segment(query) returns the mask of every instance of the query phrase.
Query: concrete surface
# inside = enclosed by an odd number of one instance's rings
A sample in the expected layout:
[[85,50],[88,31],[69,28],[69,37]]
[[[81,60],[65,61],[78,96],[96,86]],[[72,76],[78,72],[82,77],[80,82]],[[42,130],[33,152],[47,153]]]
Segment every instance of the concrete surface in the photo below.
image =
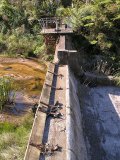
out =
[[81,114],[79,101],[78,94],[78,82],[75,77],[73,73],[71,72],[69,68],[67,70],[67,80],[66,97],[66,117],[66,122],[67,140],[67,160],[88,160],[86,147],[83,134],[82,123],[82,116]]
[[61,110],[62,115],[63,113],[63,118],[61,119],[54,119],[50,117],[46,119],[45,129],[44,132],[43,139],[43,143],[48,143],[54,145],[58,144],[61,148],[62,146],[62,150],[61,152],[57,152],[52,156],[45,156],[41,154],[40,156],[40,160],[66,160],[66,65],[58,65],[57,62],[59,62],[57,55],[59,47],[60,48],[64,48],[65,46],[65,36],[60,36],[59,42],[57,46],[56,45],[56,49],[54,57],[54,63],[56,63],[55,68],[55,73],[60,74],[64,75],[63,76],[62,78],[59,77],[54,75],[52,85],[58,87],[56,88],[62,87],[62,90],[60,90],[52,89],[51,92],[49,99],[50,99],[49,104],[53,105],[57,102],[55,101],[59,101],[59,102],[63,108]]
[[[46,114],[37,110],[33,125],[29,140],[25,155],[24,160],[39,160],[40,152],[41,151],[36,148],[30,145],[29,144],[29,143],[40,144],[42,143],[44,133],[46,118]],[[51,92],[51,88],[46,86],[45,83],[47,83],[51,85],[52,85],[53,77],[53,75],[51,73],[47,72],[45,82],[43,86],[42,92],[40,97],[40,101],[46,102],[44,103],[49,103],[50,94]],[[54,65],[52,64],[50,64],[48,68],[48,70],[52,70],[50,71],[54,72]],[[40,103],[39,101],[39,106],[40,104]]]
[[[73,58],[77,53],[76,50],[74,50],[70,40],[69,37],[65,36],[60,36],[59,44],[58,48],[58,52],[56,55],[55,59],[59,58],[59,63],[65,66],[66,64],[66,80],[63,82],[66,83],[66,121],[63,123],[66,123],[66,134],[67,138],[66,147],[66,151],[67,157],[64,158],[67,160],[87,160],[87,153],[83,135],[81,114],[80,109],[79,99],[77,94],[78,90],[78,82],[75,77],[74,75],[67,64],[69,64],[69,60]],[[61,158],[62,160],[62,157]]]
[[65,84],[66,78],[66,66],[60,66],[62,67],[58,67],[58,74],[63,74],[64,77],[62,79],[58,77],[57,78],[55,83],[55,77],[53,84],[57,87],[62,87],[62,90],[52,90],[51,95],[51,104],[55,104],[56,101],[60,101],[59,102],[63,108],[60,111],[63,115],[62,119],[57,119],[59,118],[54,119],[50,117],[46,119],[46,133],[44,133],[43,143],[44,142],[49,142],[47,143],[55,145],[58,144],[61,148],[62,146],[62,151],[60,152],[56,152],[56,154],[52,156],[45,156],[45,157],[41,155],[41,156],[40,160],[66,160],[66,104],[65,98],[66,92],[66,82]]
[[82,72],[80,67],[78,58],[79,56],[77,52],[74,52],[70,39],[66,36],[60,36],[59,42],[56,48],[54,59],[55,64],[56,62],[55,69],[53,64],[47,69],[58,74],[63,74],[64,77],[61,78],[57,76],[47,72],[46,83],[47,83],[56,87],[62,87],[62,90],[57,90],[53,88],[44,86],[43,89],[40,101],[53,105],[57,101],[59,101],[63,107],[61,111],[63,115],[63,119],[54,119],[50,117],[46,119],[46,114],[42,113],[38,111],[37,112],[33,126],[32,132],[30,138],[30,142],[37,143],[37,144],[44,143],[48,143],[54,145],[58,144],[62,148],[62,152],[57,152],[52,156],[45,156],[41,154],[39,150],[33,147],[28,144],[25,160],[120,160],[120,88],[112,87],[101,87],[89,88],[81,85],[71,70],[71,67],[73,71]]
[[55,30],[55,28],[51,29],[45,29],[45,28],[41,30],[40,34],[44,34],[42,35],[47,34],[62,34],[60,35],[64,34],[62,35],[68,34],[72,34],[73,32],[74,31],[70,28],[64,29],[66,28],[60,28],[60,30],[58,31]]
[[80,96],[81,108],[83,119],[83,125],[85,137],[87,148],[87,150],[89,154],[89,159],[92,160],[120,160],[120,88],[112,87],[104,87],[88,88],[81,86],[80,89]]

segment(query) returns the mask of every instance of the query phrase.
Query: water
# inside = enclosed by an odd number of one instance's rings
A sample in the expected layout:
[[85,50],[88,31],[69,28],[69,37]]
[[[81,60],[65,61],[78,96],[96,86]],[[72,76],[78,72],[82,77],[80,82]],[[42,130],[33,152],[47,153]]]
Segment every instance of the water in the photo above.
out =
[[[5,62],[0,64],[0,77],[6,76],[7,77],[11,77],[14,81],[14,88],[10,95],[11,103],[6,105],[6,106],[2,112],[1,114],[2,114],[4,121],[12,122],[22,116],[24,116],[30,112],[33,105],[38,102],[42,88],[44,82],[46,71],[47,68],[45,64],[41,64],[30,60],[26,60],[24,63],[18,62],[10,62],[10,61],[5,63]],[[13,100],[13,104],[12,102]]]

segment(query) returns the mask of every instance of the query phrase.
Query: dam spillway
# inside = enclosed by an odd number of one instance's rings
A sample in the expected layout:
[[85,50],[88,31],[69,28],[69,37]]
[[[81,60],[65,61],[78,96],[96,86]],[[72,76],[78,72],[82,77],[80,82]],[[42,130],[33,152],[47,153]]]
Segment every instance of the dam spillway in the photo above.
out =
[[[49,65],[39,103],[35,117],[32,130],[26,152],[24,160],[89,160],[120,160],[120,137],[119,133],[120,129],[119,117],[120,111],[120,89],[115,87],[109,86],[105,86],[91,87],[80,84],[79,78],[76,78],[74,72],[80,72],[79,59],[79,55],[72,44],[70,36],[66,35],[60,35],[59,41],[56,47],[53,63],[50,63]],[[60,111],[61,115],[61,118],[50,117],[45,113],[42,112],[38,109],[41,107],[46,107],[45,104],[47,104],[51,106],[55,106],[57,101],[61,107]],[[40,144],[48,144],[54,146],[58,145],[61,149],[53,154],[46,155],[42,153],[39,147]]]
[[[68,37],[64,36],[60,36],[59,42],[56,48],[54,59],[54,64],[50,63],[43,88],[40,99],[39,106],[41,106],[41,102],[44,102],[53,105],[58,101],[62,107],[61,112],[63,116],[61,119],[47,117],[46,114],[37,110],[32,130],[30,138],[25,157],[25,160],[30,160],[34,159],[35,160],[40,159],[40,160],[44,159],[48,159],[48,160],[52,158],[57,160],[61,159],[65,160],[70,158],[71,159],[79,159],[80,155],[82,155],[81,160],[86,156],[86,149],[83,136],[82,129],[80,110],[79,103],[79,99],[75,99],[77,91],[71,91],[70,88],[74,89],[74,85],[75,79],[74,75],[70,76],[70,74],[72,74],[65,58],[64,57],[64,53],[66,56],[68,52],[72,54],[77,52],[75,50],[71,50],[71,45],[66,43],[66,37],[68,43]],[[42,155],[38,149],[30,144],[31,143],[39,144],[42,143],[49,143],[54,145],[58,144],[62,149],[61,152],[57,152],[54,156],[51,157]],[[76,115],[77,119],[74,121],[73,117],[72,119],[72,114],[76,114],[76,111],[78,114],[78,116]],[[55,73],[59,75],[63,75],[60,77],[50,73]],[[47,84],[54,86],[57,88],[53,88],[46,85]],[[79,140],[81,145],[77,144],[76,145],[76,140],[78,141]],[[69,52],[68,49],[68,44],[70,47]],[[71,106],[74,104],[75,108]],[[75,96],[72,98],[73,94]],[[79,124],[76,126],[77,122]],[[67,45],[67,50],[66,48]],[[60,90],[58,89],[61,88]]]

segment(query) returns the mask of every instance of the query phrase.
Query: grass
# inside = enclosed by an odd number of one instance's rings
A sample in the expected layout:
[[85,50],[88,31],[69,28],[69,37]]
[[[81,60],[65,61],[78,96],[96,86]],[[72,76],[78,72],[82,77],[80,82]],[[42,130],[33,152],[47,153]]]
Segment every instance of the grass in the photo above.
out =
[[23,160],[23,159],[25,152],[29,136],[33,121],[33,116],[32,114],[28,114],[24,119],[19,125],[11,124],[6,122],[2,123],[0,123],[0,160],[12,160],[16,159],[19,160]]
[[10,94],[13,88],[13,82],[11,78],[6,78],[4,77],[0,79],[0,109],[1,111],[4,107],[6,103],[10,102]]
[[[6,121],[8,122],[1,122],[0,125],[0,160],[23,160],[25,153],[29,137],[32,126],[33,121],[33,117],[32,113],[28,112],[23,116],[20,116],[16,121],[16,117],[14,117],[14,115],[11,116],[12,120],[11,124],[6,118]],[[14,77],[19,79],[15,79],[14,82],[13,90],[17,89],[18,91],[21,90],[26,94],[31,96],[32,95],[40,95],[40,94],[44,80],[45,77],[46,65],[42,64],[40,70],[39,68],[30,66],[25,64],[18,63],[14,63],[4,64],[4,63],[0,66],[1,73],[0,71],[0,76],[4,76],[6,75],[10,76],[13,75],[13,80],[14,78]],[[9,67],[12,69],[7,69],[5,68]],[[4,113],[5,112],[1,113],[4,114]],[[27,77],[28,79],[25,78]],[[30,76],[30,80],[29,78]]]

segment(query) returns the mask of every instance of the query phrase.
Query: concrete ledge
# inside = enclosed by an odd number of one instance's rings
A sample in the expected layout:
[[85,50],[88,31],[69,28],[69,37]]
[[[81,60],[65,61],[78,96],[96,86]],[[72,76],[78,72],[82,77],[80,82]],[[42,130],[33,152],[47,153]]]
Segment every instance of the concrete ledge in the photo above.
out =
[[62,35],[73,34],[73,30],[71,28],[63,29],[65,28],[60,28],[60,30],[56,31],[54,27],[53,29],[42,29],[40,33],[41,34],[58,34]]
[[[46,119],[46,114],[41,112],[37,110],[36,115],[34,121],[31,133],[28,144],[27,149],[25,155],[24,160],[39,160],[40,154],[40,150],[39,150],[36,148],[30,145],[29,144],[31,142],[37,144],[41,144],[42,142],[44,131]],[[53,79],[53,74],[52,74],[48,72],[47,71],[46,77],[43,87],[42,92],[40,98],[38,108],[40,105],[40,101],[42,101],[46,103],[49,103],[49,100],[51,91],[51,87],[47,87],[45,84],[46,83],[50,84],[51,85],[52,85]],[[50,64],[48,68],[51,72],[54,72],[55,66],[54,64]]]

